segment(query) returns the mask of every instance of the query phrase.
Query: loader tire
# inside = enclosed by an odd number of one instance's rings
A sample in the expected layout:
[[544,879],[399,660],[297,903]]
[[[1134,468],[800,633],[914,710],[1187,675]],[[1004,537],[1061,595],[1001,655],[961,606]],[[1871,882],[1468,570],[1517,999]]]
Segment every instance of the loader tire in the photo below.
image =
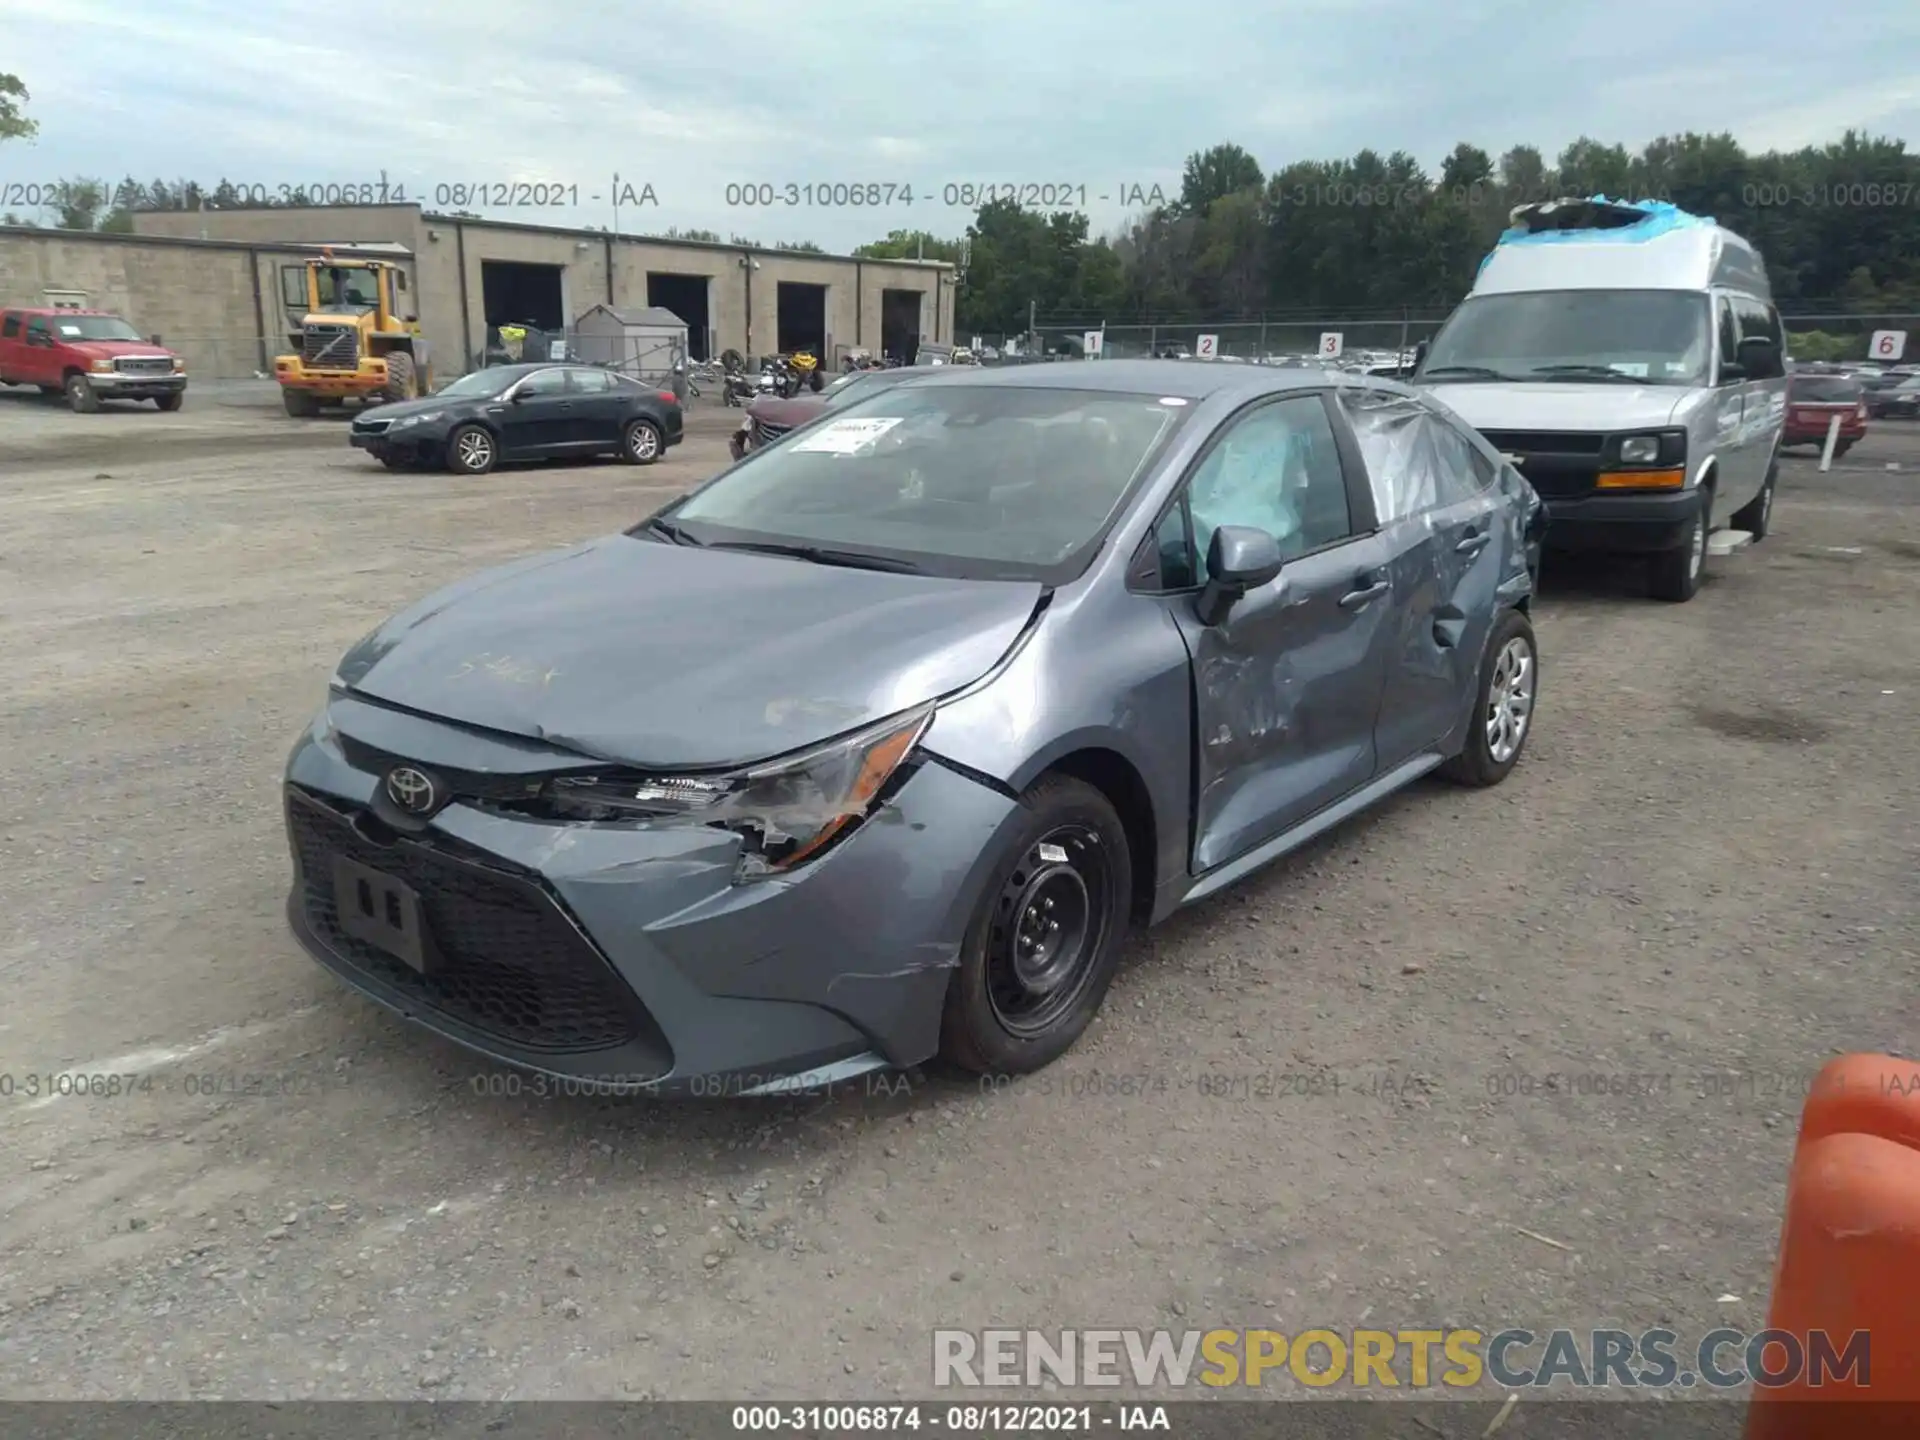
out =
[[383,391],[386,400],[390,402],[410,400],[418,397],[416,370],[413,355],[403,351],[395,351],[386,356],[387,373]]

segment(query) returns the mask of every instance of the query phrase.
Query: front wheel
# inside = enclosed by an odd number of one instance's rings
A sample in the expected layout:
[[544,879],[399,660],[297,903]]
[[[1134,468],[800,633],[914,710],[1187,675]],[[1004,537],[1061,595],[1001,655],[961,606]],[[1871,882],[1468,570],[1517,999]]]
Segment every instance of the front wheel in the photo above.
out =
[[1703,489],[1697,514],[1685,542],[1680,546],[1655,556],[1649,586],[1655,598],[1672,603],[1689,602],[1698,592],[1705,572],[1710,530],[1711,492]]
[[661,456],[662,438],[659,428],[648,420],[636,420],[629,423],[623,432],[622,457],[635,465],[651,465]]
[[289,416],[297,418],[311,418],[320,414],[320,403],[317,397],[305,391],[288,387],[283,389],[283,407]]
[[158,396],[155,399],[157,409],[163,412],[175,412],[182,408],[184,397],[182,391]]
[[393,351],[386,356],[387,367],[383,393],[388,402],[402,402],[416,398],[419,394],[418,380],[413,355],[403,351]]
[[1070,1049],[1093,1020],[1116,971],[1128,928],[1132,889],[1131,859],[1123,825],[1108,798],[1083,780],[1056,775],[1043,778],[1022,797],[1023,820],[1008,838],[968,929],[943,1010],[941,1053],[951,1064],[978,1074],[1023,1074],[1039,1070]]
[[463,424],[455,428],[448,438],[446,452],[446,462],[449,469],[457,473],[473,475],[485,474],[493,469],[497,459],[498,449],[494,436],[483,426],[475,424]]
[[98,394],[89,379],[84,375],[76,373],[66,378],[63,391],[70,409],[76,413],[96,413],[100,407]]
[[1490,634],[1477,683],[1474,716],[1461,751],[1441,768],[1440,774],[1457,783],[1485,788],[1503,781],[1517,763],[1531,730],[1539,677],[1539,663],[1534,632],[1525,614],[1508,610]]

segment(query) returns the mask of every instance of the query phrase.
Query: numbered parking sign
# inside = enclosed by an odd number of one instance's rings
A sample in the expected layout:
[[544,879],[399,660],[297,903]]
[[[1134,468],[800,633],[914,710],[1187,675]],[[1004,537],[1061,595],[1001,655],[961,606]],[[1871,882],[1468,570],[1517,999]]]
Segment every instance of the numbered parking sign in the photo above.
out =
[[1343,355],[1343,332],[1323,332],[1319,339],[1318,354],[1320,358],[1337,359]]
[[1083,335],[1083,351],[1089,357],[1098,357],[1102,352],[1104,336],[1102,331],[1088,331]]
[[1218,351],[1218,336],[1211,334],[1204,334],[1197,337],[1195,353],[1198,358],[1207,359],[1213,359],[1217,357]]
[[1870,339],[1869,354],[1871,358],[1878,360],[1898,360],[1903,358],[1907,334],[1904,330],[1881,330],[1873,332]]

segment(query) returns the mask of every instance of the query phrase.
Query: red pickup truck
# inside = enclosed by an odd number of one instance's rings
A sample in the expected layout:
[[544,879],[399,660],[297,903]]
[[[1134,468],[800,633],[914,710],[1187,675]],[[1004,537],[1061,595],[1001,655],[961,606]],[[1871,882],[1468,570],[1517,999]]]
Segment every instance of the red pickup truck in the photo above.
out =
[[103,399],[152,399],[162,411],[180,409],[188,383],[184,360],[170,350],[144,340],[126,320],[107,312],[86,310],[13,308],[0,310],[0,382],[12,386],[35,384],[48,393],[62,393],[74,412],[97,412]]

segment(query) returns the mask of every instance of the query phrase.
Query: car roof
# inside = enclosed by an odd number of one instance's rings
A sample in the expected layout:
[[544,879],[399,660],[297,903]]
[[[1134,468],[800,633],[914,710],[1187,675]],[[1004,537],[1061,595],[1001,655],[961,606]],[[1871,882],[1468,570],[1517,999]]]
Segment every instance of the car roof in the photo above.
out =
[[121,318],[117,312],[92,308],[78,309],[73,308],[0,306],[0,311],[23,316],[95,316],[111,318]]
[[1171,396],[1198,400],[1221,394],[1253,395],[1337,384],[1413,393],[1386,379],[1322,368],[1233,365],[1163,359],[1120,359],[1058,362],[1010,367],[929,367],[941,373],[923,384],[1090,390],[1116,394]]

